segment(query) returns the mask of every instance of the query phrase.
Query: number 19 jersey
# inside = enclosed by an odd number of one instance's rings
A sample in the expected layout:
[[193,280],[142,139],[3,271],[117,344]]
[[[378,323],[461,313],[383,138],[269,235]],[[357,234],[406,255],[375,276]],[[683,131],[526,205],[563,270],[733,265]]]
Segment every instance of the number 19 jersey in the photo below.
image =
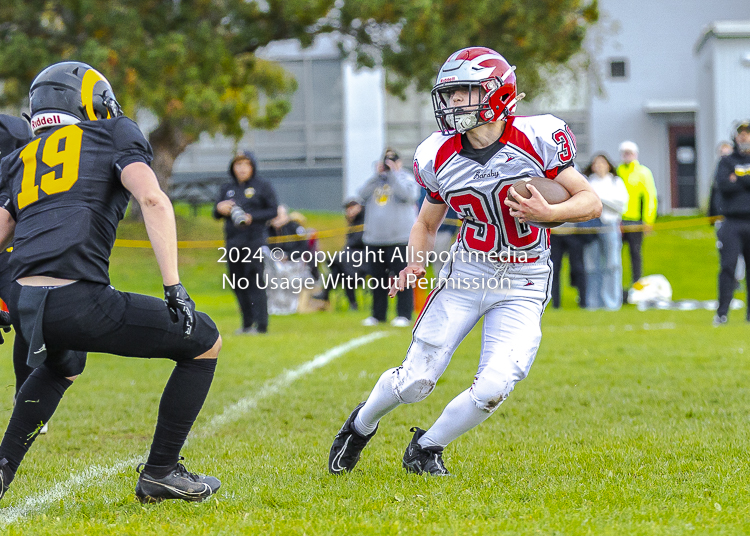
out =
[[120,173],[128,164],[136,162],[150,163],[153,157],[151,148],[136,124],[125,116],[114,119],[82,122],[48,130],[0,161],[0,206],[8,211],[16,222],[14,246],[10,261],[13,280],[26,276],[39,275],[109,284],[109,257],[115,240],[117,225],[124,215],[129,201],[129,193],[120,182]]
[[415,179],[428,193],[428,197],[436,202],[444,202],[455,210],[463,222],[458,239],[460,246],[469,251],[495,255],[506,252],[512,255],[523,252],[530,261],[549,248],[549,231],[519,222],[509,214],[509,208],[503,204],[511,185],[522,178],[540,176],[553,179],[564,169],[572,165],[576,153],[575,138],[564,121],[551,115],[528,116],[509,116],[502,136],[489,147],[477,150],[470,145],[466,135],[434,133],[420,144],[415,153],[414,166]]

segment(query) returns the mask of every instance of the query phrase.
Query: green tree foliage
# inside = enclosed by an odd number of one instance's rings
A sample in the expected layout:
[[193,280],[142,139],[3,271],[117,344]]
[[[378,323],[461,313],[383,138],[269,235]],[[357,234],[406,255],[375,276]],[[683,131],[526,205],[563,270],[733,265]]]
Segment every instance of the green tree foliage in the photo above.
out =
[[533,94],[546,89],[540,73],[554,71],[580,51],[587,28],[598,19],[598,0],[418,0],[348,0],[338,7],[337,17],[328,20],[328,26],[352,38],[348,43],[361,65],[373,65],[380,58],[387,69],[389,90],[400,95],[410,83],[416,82],[418,89],[427,90],[433,86],[438,69],[452,52],[468,46],[484,46],[497,50],[513,65],[517,66],[519,90]]
[[306,30],[330,9],[329,0],[268,0],[256,3],[238,0],[1,0],[0,7],[0,106],[16,106],[26,98],[31,80],[47,65],[63,60],[77,60],[87,62],[102,72],[110,81],[126,113],[132,116],[137,108],[147,108],[157,117],[159,125],[149,136],[155,155],[154,168],[162,181],[169,177],[175,158],[203,132],[241,136],[244,119],[253,127],[270,129],[276,127],[290,109],[290,98],[296,88],[295,80],[279,66],[254,56],[255,50],[273,40],[298,37],[308,45],[313,36]]
[[26,97],[33,76],[50,63],[71,59],[87,62],[99,69],[110,81],[127,115],[142,107],[156,115],[159,124],[149,135],[156,157],[153,165],[161,180],[169,179],[175,158],[203,132],[240,136],[245,119],[248,126],[269,129],[277,126],[289,110],[289,100],[296,87],[295,80],[276,64],[257,57],[254,51],[274,40],[299,37],[303,45],[310,44],[315,34],[336,31],[343,36],[343,49],[354,52],[360,65],[370,66],[380,62],[388,69],[389,88],[399,95],[413,81],[421,89],[429,89],[442,62],[455,50],[475,44],[495,48],[517,67],[521,91],[534,92],[544,85],[538,72],[560,66],[580,50],[587,27],[598,19],[596,0],[473,0],[1,0],[0,11],[0,106],[18,106]]

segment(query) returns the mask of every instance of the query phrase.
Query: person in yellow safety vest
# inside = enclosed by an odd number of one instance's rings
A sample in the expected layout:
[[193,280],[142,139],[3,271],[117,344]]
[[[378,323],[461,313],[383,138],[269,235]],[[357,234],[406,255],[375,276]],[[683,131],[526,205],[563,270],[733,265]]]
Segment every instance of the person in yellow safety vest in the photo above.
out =
[[[643,228],[648,232],[655,221],[657,213],[657,193],[653,176],[651,170],[638,162],[638,147],[633,141],[623,141],[619,147],[622,163],[617,167],[616,172],[623,180],[628,191],[629,199],[626,212],[622,215],[623,237],[623,244],[628,244],[632,270],[632,284],[642,277],[642,255],[641,251],[644,233]],[[628,232],[628,226],[640,226],[637,231]],[[627,302],[627,291],[624,291],[624,302]]]

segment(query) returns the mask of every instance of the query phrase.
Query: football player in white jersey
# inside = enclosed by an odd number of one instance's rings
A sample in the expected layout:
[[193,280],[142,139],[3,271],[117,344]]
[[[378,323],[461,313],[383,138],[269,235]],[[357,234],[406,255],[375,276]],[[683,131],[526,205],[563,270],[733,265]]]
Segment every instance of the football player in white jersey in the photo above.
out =
[[[565,122],[551,115],[524,117],[513,115],[518,99],[514,68],[495,50],[473,46],[452,54],[441,68],[431,95],[439,129],[418,146],[414,162],[415,179],[428,194],[410,234],[411,259],[390,290],[391,297],[425,275],[425,261],[449,206],[464,220],[452,252],[452,259],[443,266],[440,279],[415,323],[412,341],[402,365],[384,372],[366,401],[355,408],[335,438],[329,456],[329,472],[336,474],[352,470],[369,440],[374,436],[381,418],[400,404],[419,402],[430,394],[461,341],[484,316],[479,368],[468,388],[451,401],[430,429],[412,428],[413,436],[404,454],[403,466],[408,472],[448,475],[442,459],[443,449],[452,441],[488,418],[510,394],[516,383],[527,376],[541,341],[540,318],[549,299],[552,273],[549,258],[549,233],[543,222],[585,221],[599,216],[602,204],[584,177],[574,169],[575,139]],[[510,186],[521,178],[541,176],[556,180],[572,197],[551,206],[532,185],[529,200],[512,192],[513,200],[507,198]]]

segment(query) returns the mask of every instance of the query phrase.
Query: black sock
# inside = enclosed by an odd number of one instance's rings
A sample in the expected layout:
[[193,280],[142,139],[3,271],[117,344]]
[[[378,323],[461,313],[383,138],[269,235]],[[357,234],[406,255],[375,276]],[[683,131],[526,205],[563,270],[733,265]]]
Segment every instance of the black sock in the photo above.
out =
[[154,437],[146,466],[148,473],[157,478],[165,476],[179,462],[179,453],[196,418],[201,409],[209,390],[214,375],[217,359],[193,359],[177,362],[163,393],[160,404],[158,418]]
[[25,381],[34,369],[26,364],[29,349],[28,346],[23,339],[21,334],[17,332],[15,339],[13,349],[13,364],[16,382],[15,394],[17,394]]
[[8,459],[8,467],[15,473],[28,450],[37,436],[40,428],[51,418],[66,390],[73,382],[47,368],[43,365],[33,371],[23,385],[17,396],[15,406],[7,429],[0,445],[0,458]]

